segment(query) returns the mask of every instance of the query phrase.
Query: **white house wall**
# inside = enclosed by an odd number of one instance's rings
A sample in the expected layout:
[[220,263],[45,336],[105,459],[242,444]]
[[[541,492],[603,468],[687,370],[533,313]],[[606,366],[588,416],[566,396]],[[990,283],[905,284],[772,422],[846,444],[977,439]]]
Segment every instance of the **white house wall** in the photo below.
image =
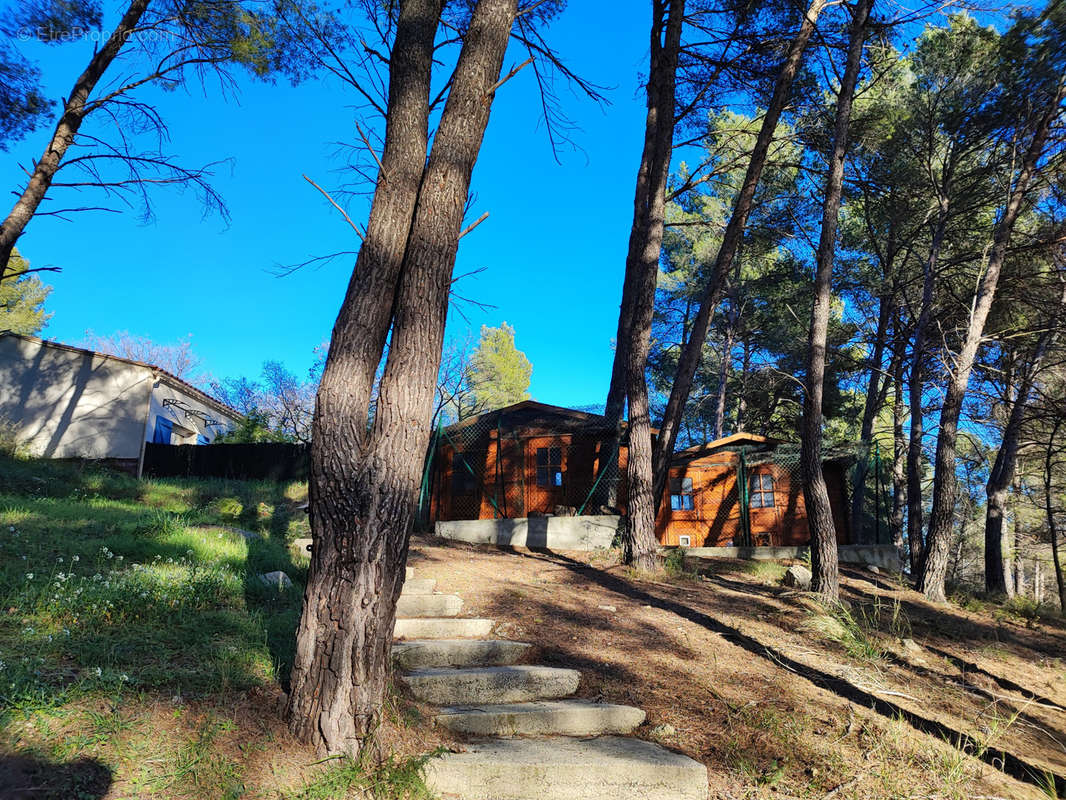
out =
[[16,424],[22,442],[33,455],[60,458],[66,457],[139,459],[144,436],[145,418],[152,385],[152,373],[150,369],[98,355],[67,350],[12,336],[0,337],[0,420]]
[[[221,412],[218,407],[201,401],[195,394],[161,376],[155,382],[144,433],[145,441],[153,441],[156,417],[162,416],[172,421],[173,427],[171,444],[196,444],[198,435],[203,436],[210,442],[218,435],[235,427],[235,420]],[[199,413],[187,415],[183,409],[165,402],[169,400],[177,401],[183,406]],[[201,414],[222,424],[207,427]]]

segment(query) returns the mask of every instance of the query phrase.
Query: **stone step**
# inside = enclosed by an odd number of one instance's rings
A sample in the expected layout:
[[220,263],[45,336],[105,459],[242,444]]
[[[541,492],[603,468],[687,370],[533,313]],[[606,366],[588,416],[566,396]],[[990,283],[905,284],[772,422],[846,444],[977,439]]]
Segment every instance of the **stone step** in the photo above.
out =
[[433,594],[436,584],[436,579],[421,578],[412,578],[405,581],[402,590],[402,595],[416,595]]
[[443,706],[518,703],[541,699],[552,699],[568,696],[576,691],[581,674],[575,670],[538,666],[520,665],[458,669],[438,668],[418,670],[399,677],[419,700]]
[[707,769],[699,762],[640,739],[613,737],[579,740],[562,737],[550,737],[539,739],[498,739],[465,745],[465,752],[446,754],[425,764],[426,785],[440,797],[467,800],[613,800],[617,798],[639,798],[643,800],[708,800]]
[[475,639],[490,636],[494,624],[494,620],[477,618],[453,618],[419,618],[397,619],[395,624],[394,638],[415,640],[434,639]]
[[405,580],[410,580],[414,577],[415,571],[414,567],[406,566],[405,569]]
[[400,670],[412,670],[439,667],[459,667],[511,665],[520,661],[531,647],[528,643],[499,640],[444,639],[440,640],[416,640],[395,643],[392,648],[393,664]]
[[456,617],[462,609],[462,599],[456,595],[434,594],[415,594],[409,595],[401,594],[397,603],[396,614],[398,618],[427,617]]
[[627,734],[642,723],[646,716],[644,710],[629,706],[571,700],[443,708],[435,718],[437,724],[454,732],[477,736],[532,736],[553,735],[576,736],[598,736],[608,734]]

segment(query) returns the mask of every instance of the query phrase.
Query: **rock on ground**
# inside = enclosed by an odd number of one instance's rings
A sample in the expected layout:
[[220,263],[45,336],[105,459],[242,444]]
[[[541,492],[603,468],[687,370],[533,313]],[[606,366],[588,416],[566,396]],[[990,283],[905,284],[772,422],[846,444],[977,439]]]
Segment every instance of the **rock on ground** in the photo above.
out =
[[804,566],[800,565],[792,565],[786,572],[783,578],[784,585],[790,587],[795,588],[802,591],[806,591],[810,589],[813,576],[810,570]]
[[288,575],[282,571],[274,571],[259,576],[260,581],[265,585],[280,590],[285,590],[291,588],[293,584]]

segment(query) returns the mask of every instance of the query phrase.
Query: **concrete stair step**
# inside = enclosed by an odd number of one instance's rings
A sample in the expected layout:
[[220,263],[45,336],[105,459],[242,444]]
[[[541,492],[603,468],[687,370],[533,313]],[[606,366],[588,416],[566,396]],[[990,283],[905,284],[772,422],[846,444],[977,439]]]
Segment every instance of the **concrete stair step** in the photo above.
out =
[[424,640],[429,639],[475,639],[490,636],[494,624],[494,620],[478,618],[452,618],[418,618],[396,619],[394,631],[394,639]]
[[406,580],[402,588],[402,595],[418,595],[433,594],[436,584],[436,579],[420,578],[411,578]]
[[520,665],[458,669],[438,668],[419,670],[399,677],[419,700],[443,706],[519,703],[535,700],[560,698],[573,694],[577,689],[580,677],[579,671],[542,666]]
[[414,567],[406,566],[405,569],[405,581],[410,580],[414,577],[415,571]]
[[443,708],[435,718],[436,723],[454,732],[477,736],[532,736],[553,735],[576,736],[596,736],[608,734],[627,734],[642,723],[646,716],[644,710],[630,706],[572,700],[562,700],[511,704]]
[[412,670],[438,667],[459,667],[511,665],[520,662],[532,645],[525,643],[501,640],[444,639],[440,640],[420,640],[397,642],[392,647],[393,664],[400,670]]
[[498,739],[466,745],[465,752],[447,754],[426,764],[426,781],[431,790],[446,800],[611,800],[618,798],[639,798],[643,800],[708,800],[708,781],[706,768],[698,762],[649,742],[631,738],[613,737],[579,740],[562,737],[550,737],[539,739]]
[[396,614],[398,618],[425,617],[456,617],[462,609],[462,599],[456,595],[434,594],[401,594],[397,603]]

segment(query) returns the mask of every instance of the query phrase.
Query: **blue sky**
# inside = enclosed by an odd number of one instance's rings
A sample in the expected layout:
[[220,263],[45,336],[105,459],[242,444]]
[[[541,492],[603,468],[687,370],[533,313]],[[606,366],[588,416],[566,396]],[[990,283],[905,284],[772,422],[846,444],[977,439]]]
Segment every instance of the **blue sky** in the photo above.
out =
[[[18,246],[34,266],[61,266],[62,271],[41,276],[56,288],[46,304],[54,316],[42,335],[76,344],[88,329],[102,335],[125,329],[163,343],[190,334],[207,371],[218,377],[257,374],[263,360],[275,358],[301,374],[312,363],[314,347],[328,338],[351,269],[350,257],[278,279],[274,267],[357,246],[343,219],[300,177],[304,173],[328,188],[343,182],[336,142],[355,139],[356,99],[334,81],[269,85],[242,79],[238,96],[227,98],[198,90],[145,94],[157,105],[171,129],[168,150],[189,167],[228,158],[213,180],[233,215],[228,227],[217,216],[205,218],[193,194],[162,188],[152,194],[155,219],[145,225],[134,210],[125,214],[79,213],[65,222],[49,216],[34,219]],[[509,321],[534,367],[531,392],[538,401],[575,405],[601,403],[607,389],[643,122],[643,96],[638,77],[646,70],[648,10],[644,2],[625,0],[605,15],[600,5],[575,1],[552,25],[550,39],[579,75],[610,88],[606,108],[561,91],[583,152],[562,152],[562,164],[555,163],[540,118],[539,100],[531,71],[526,69],[499,91],[474,178],[475,217],[488,210],[491,217],[461,242],[455,275],[485,268],[457,284],[456,292],[493,308],[464,304],[450,313],[449,336],[463,338],[467,329]],[[36,45],[26,53],[39,58],[50,97],[65,95],[90,52],[88,43],[46,49]],[[11,191],[22,186],[21,168],[38,155],[49,132],[40,128],[0,158],[0,182]],[[66,191],[55,193],[55,208],[79,203]],[[351,205],[353,219],[365,220],[365,202]],[[511,52],[504,68],[526,55]]]

